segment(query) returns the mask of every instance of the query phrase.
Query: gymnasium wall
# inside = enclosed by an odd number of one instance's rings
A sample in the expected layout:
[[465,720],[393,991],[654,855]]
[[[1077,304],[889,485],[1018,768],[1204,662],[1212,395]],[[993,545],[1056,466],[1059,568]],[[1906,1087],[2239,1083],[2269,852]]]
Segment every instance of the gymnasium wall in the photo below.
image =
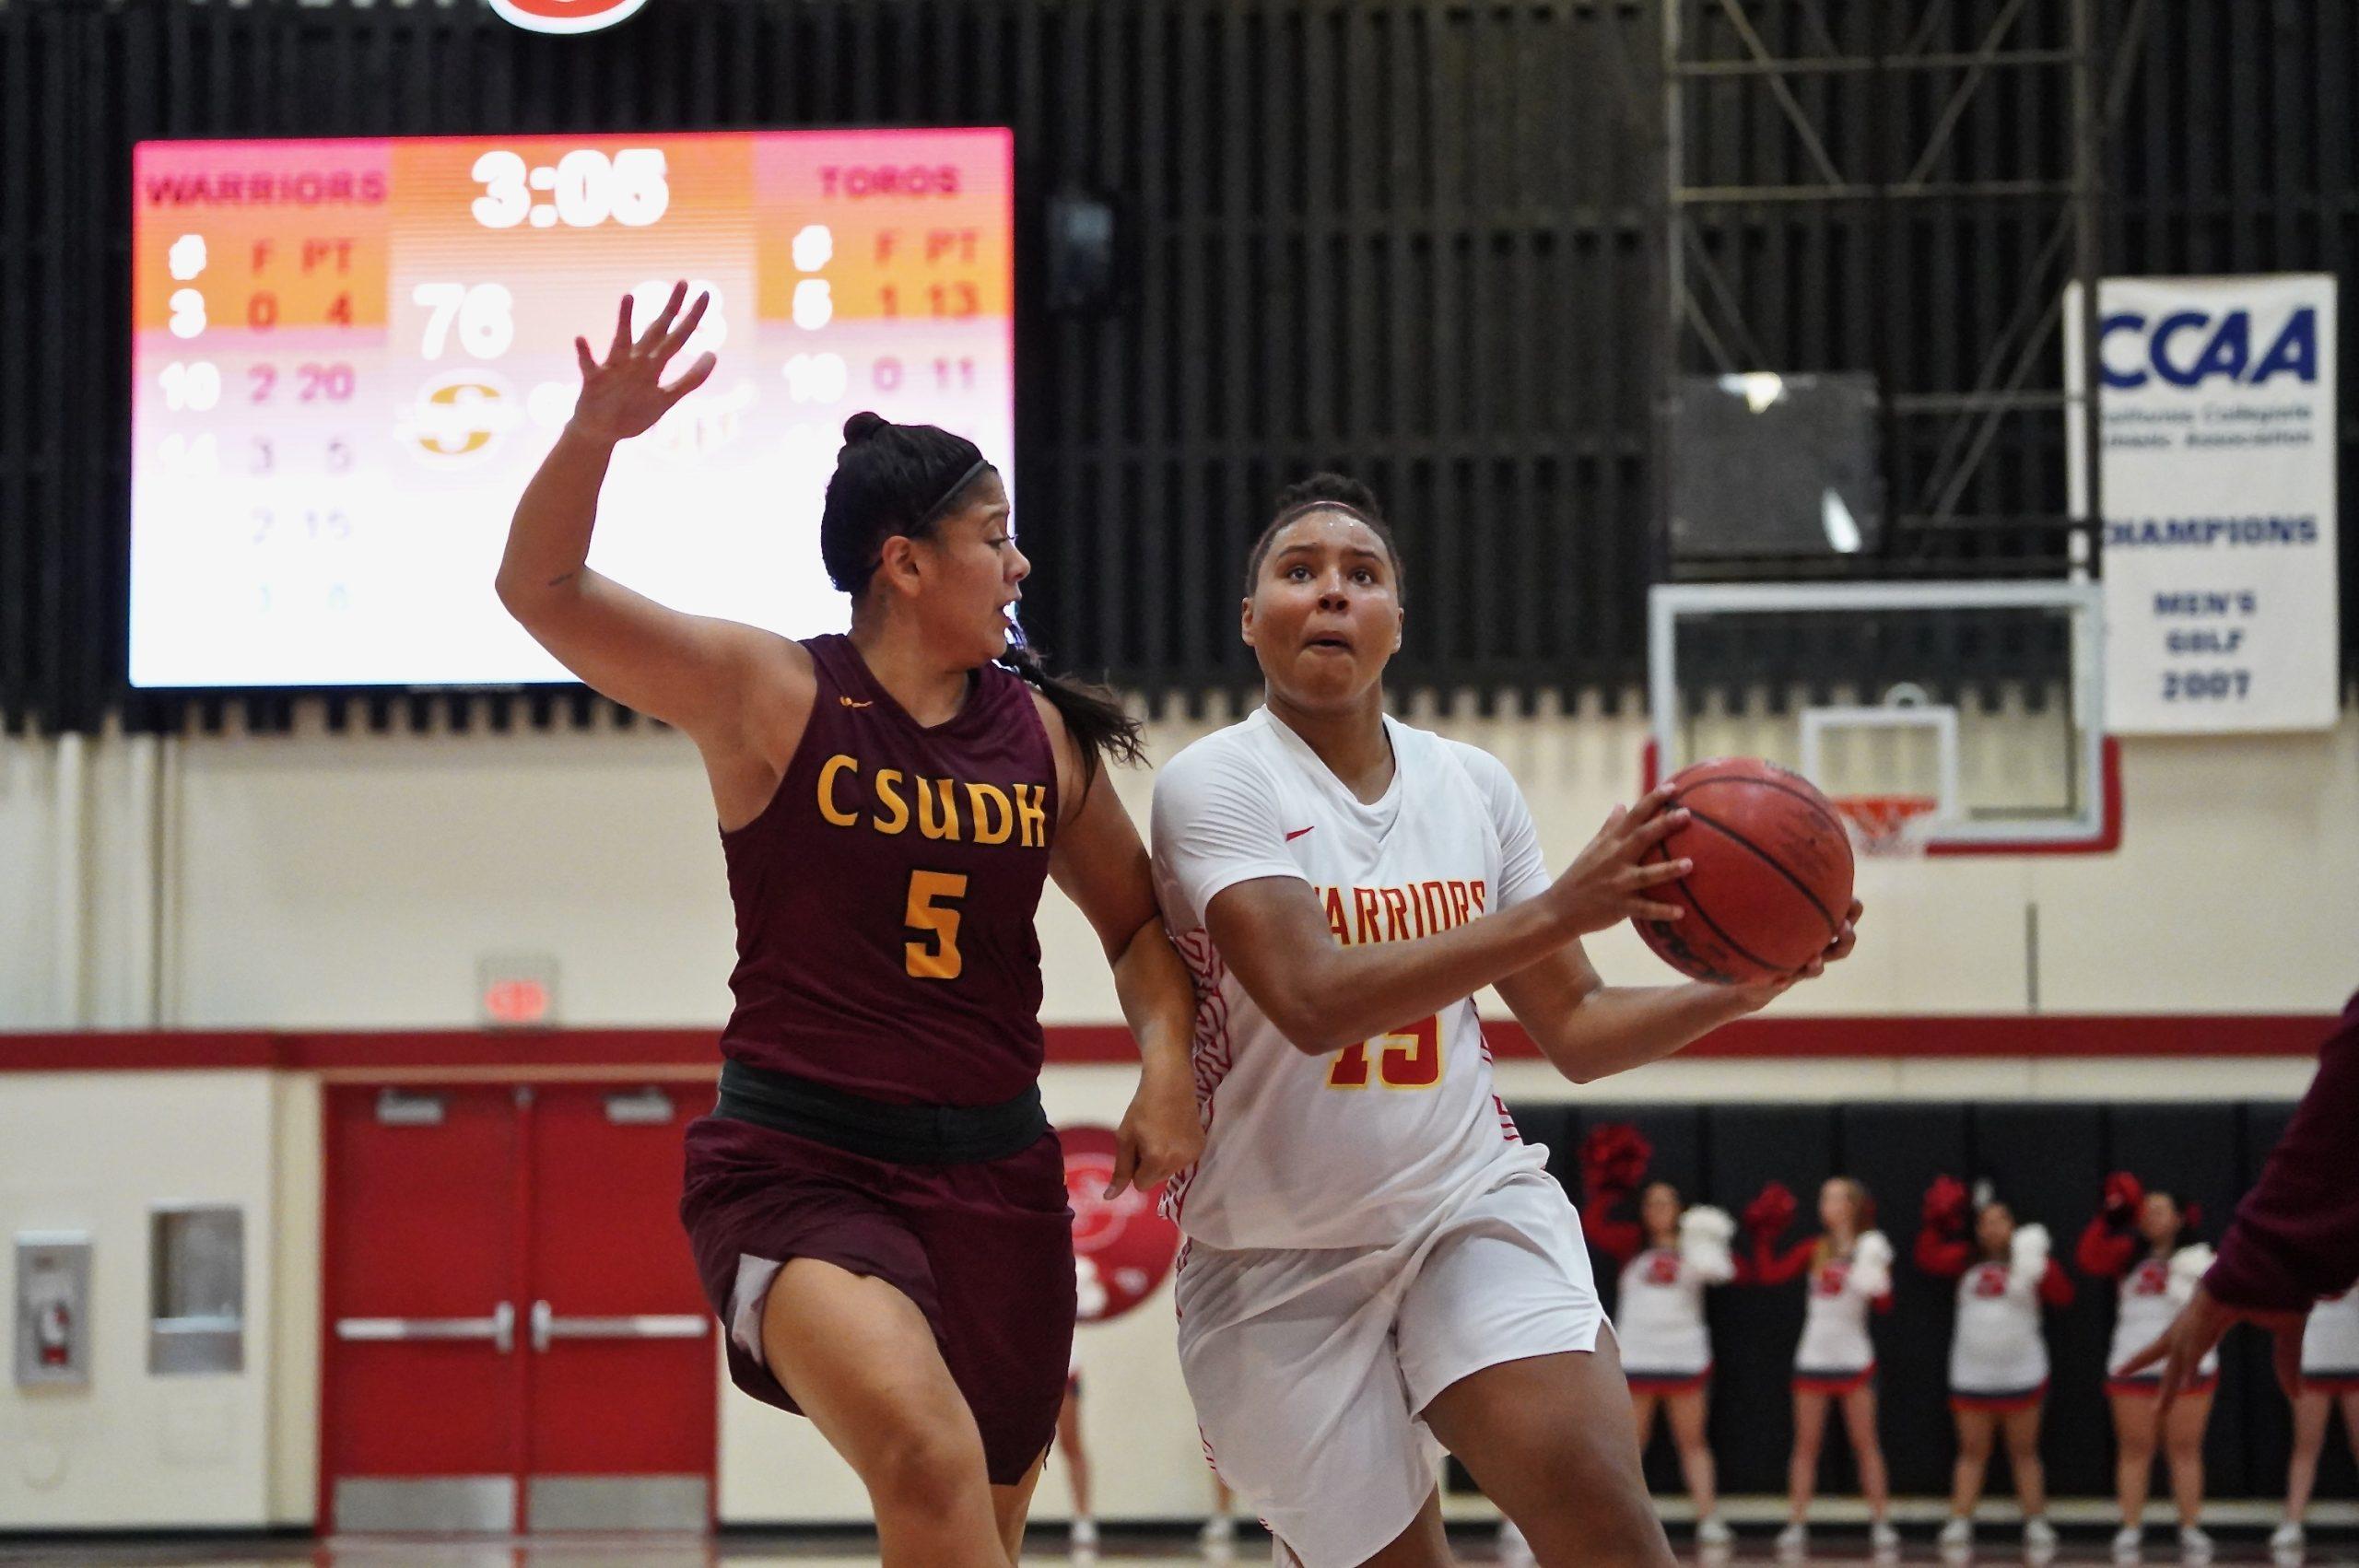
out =
[[[307,1071],[0,1072],[0,1230],[83,1228],[95,1240],[91,1384],[87,1391],[0,1389],[0,1426],[16,1435],[12,1463],[0,1466],[0,1521],[19,1527],[305,1525],[314,1518],[320,1430],[320,1076]],[[2105,1171],[2124,1166],[2201,1202],[2212,1238],[2281,1130],[2289,1101],[2247,1097],[2298,1085],[2300,1071],[2253,1062],[2242,1095],[2215,1078],[2208,1102],[1841,1097],[1621,1103],[1510,1094],[1519,1123],[1577,1198],[1579,1141],[1599,1123],[1635,1123],[1655,1147],[1653,1172],[1734,1211],[1772,1177],[1808,1196],[1828,1173],[1853,1173],[1869,1183],[1901,1256],[1895,1309],[1874,1324],[1884,1370],[1882,1426],[1899,1496],[1937,1497],[1950,1451],[1943,1379],[1954,1286],[1922,1277],[1907,1262],[1919,1194],[1936,1172],[1993,1178],[2024,1218],[2048,1224],[2066,1266]],[[1192,1419],[1174,1358],[1168,1284],[1127,1317],[1078,1335],[1100,1515],[1114,1520],[1189,1517],[1206,1496]],[[237,1375],[157,1378],[145,1362],[147,1205],[165,1199],[238,1203],[246,1210],[247,1358]],[[1712,1437],[1731,1495],[1768,1497],[1779,1491],[1789,1429],[1784,1381],[1801,1316],[1800,1288],[1724,1287],[1709,1299],[1719,1377]],[[808,1425],[737,1395],[722,1384],[719,1514],[727,1524],[859,1522],[868,1515],[859,1485]],[[2046,1451],[2060,1498],[2102,1496],[2110,1439],[2096,1381],[2112,1318],[2111,1288],[2074,1271],[2079,1299],[2048,1322],[2055,1366]],[[2282,1480],[2287,1423],[2257,1341],[2232,1346],[2207,1447],[2213,1499],[2267,1498]],[[1115,1121],[1131,1087],[1123,1068],[1053,1068],[1045,1083],[1050,1113],[1062,1124]],[[2346,1457],[2330,1453],[2321,1497],[2333,1504],[2359,1495]],[[1062,1468],[1053,1468],[1038,1515],[1056,1518],[1067,1508]],[[1837,1494],[1850,1484],[1848,1457],[1831,1452],[1827,1477]],[[1452,1508],[1479,1517],[1485,1504],[1466,1494]],[[1656,1484],[1676,1490],[1659,1445]],[[1600,1281],[1611,1293],[1614,1264],[1599,1259]]]
[[[272,1492],[283,1410],[271,1398],[288,1379],[304,1380],[316,1364],[316,1330],[310,1362],[285,1354],[276,1263],[317,1254],[279,1205],[279,1140],[273,1075],[262,1071],[200,1071],[133,1073],[0,1073],[0,1246],[24,1231],[84,1232],[92,1242],[88,1387],[0,1387],[0,1431],[8,1433],[7,1458],[0,1464],[0,1527],[252,1527],[283,1515]],[[157,1376],[148,1362],[149,1205],[172,1202],[236,1204],[244,1211],[244,1368],[234,1375]],[[291,1145],[316,1185],[317,1153]]]
[[[0,900],[0,1020],[12,1026],[369,1028],[473,1024],[476,957],[495,951],[546,954],[558,963],[559,1021],[572,1025],[717,1024],[725,1013],[732,929],[709,797],[689,743],[643,727],[631,731],[399,735],[323,733],[0,741],[0,859],[20,895]],[[2111,856],[1866,863],[1867,938],[1852,961],[1780,1005],[1809,1013],[2233,1012],[2332,1011],[2359,979],[2359,713],[2330,732],[2124,743],[2126,839]],[[1525,787],[1552,866],[1567,865],[1614,803],[1634,792],[1642,732],[1631,715],[1477,720],[1464,709],[1439,727],[1499,754]],[[1085,921],[1052,890],[1041,915],[1050,1023],[1104,1023],[1118,1017],[1105,965]],[[1615,930],[1590,943],[1609,980],[1646,984],[1668,977],[1629,933]],[[1152,755],[1167,758],[1201,729],[1163,722],[1149,735]],[[1144,820],[1149,775],[1118,775],[1133,814]]]
[[[476,957],[499,950],[553,955],[565,1024],[714,1027],[723,1015],[732,940],[700,769],[683,738],[642,731],[336,736],[303,727],[288,737],[0,739],[0,855],[17,895],[0,899],[0,1027],[370,1030],[473,1025]],[[0,1422],[75,1459],[36,1499],[21,1473],[0,1476],[0,1516],[56,1524],[302,1523],[312,1517],[317,1444],[317,1081],[301,1074],[0,1073],[0,1233],[87,1222],[101,1241],[100,1406],[0,1394]],[[1790,1015],[2025,1014],[2033,1008],[2047,1013],[2329,1012],[2359,983],[2359,717],[2325,735],[2124,745],[2129,831],[2113,857],[1867,865],[1868,940],[1855,960],[1780,1004]],[[1732,1199],[1768,1138],[1797,1138],[1807,1169],[1911,1145],[1950,1149],[2044,1115],[2152,1129],[2198,1118],[2208,1182],[2239,1180],[2260,1135],[2237,1102],[2298,1094],[2309,1070],[2299,1059],[2180,1058],[2140,1066],[2104,1057],[1919,1059],[1898,1032],[1885,1056],[1675,1060],[1578,1091],[1533,1059],[1502,1061],[1502,1085],[1534,1135],[1569,1152],[1581,1123],[1639,1103],[1660,1148],[1713,1151],[1702,1190]],[[197,1395],[145,1375],[141,1282],[115,1276],[143,1254],[146,1202],[214,1197],[250,1205],[248,1370]],[[1098,1411],[1101,1510],[1108,1517],[1180,1517],[1200,1507],[1203,1484],[1162,1298],[1081,1341]],[[1464,710],[1443,727],[1505,757],[1530,796],[1552,865],[1565,865],[1635,778],[1640,727],[1627,715],[1476,720]],[[863,1518],[859,1489],[804,1424],[725,1396],[719,1503],[731,1522]],[[1726,1418],[1733,1484],[1768,1486],[1783,1425],[1776,1313],[1729,1306],[1729,1352],[1755,1416]],[[1118,1012],[1086,923],[1051,891],[1042,915],[1050,1023],[1106,1024]],[[1129,1091],[1126,1069],[1073,1065],[1049,1073],[1052,1114],[1111,1123]],[[1937,1366],[1947,1294],[1919,1287],[1903,1298],[1895,1366]],[[1615,930],[1590,944],[1609,979],[1641,984],[1666,977],[1629,935]],[[2219,1443],[2248,1442],[2250,1476],[2269,1469],[2266,1400],[2224,1420]],[[1150,749],[1165,758],[1202,729],[1161,723]],[[2050,1223],[2069,1227],[2086,1198],[2067,1182]],[[1149,778],[1122,775],[1127,802],[1144,817]],[[2063,1332],[2086,1336],[2102,1308],[2083,1303]],[[154,1485],[123,1485],[122,1464],[149,1466]],[[1905,1212],[1913,1170],[1884,1183]],[[1896,1436],[1939,1413],[1893,1414]],[[2106,1114],[2093,1102],[2160,1102]],[[1940,1445],[1920,1433],[1908,1465]],[[1052,1477],[1041,1515],[1062,1506]]]

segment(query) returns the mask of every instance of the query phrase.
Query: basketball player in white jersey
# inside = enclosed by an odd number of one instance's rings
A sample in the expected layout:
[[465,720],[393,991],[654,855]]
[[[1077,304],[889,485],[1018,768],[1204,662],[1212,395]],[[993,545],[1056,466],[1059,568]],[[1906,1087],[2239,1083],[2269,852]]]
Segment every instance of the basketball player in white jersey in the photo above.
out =
[[2309,1316],[2302,1344],[2300,1389],[2294,1407],[2294,1438],[2290,1457],[2285,1520],[2271,1537],[2271,1551],[2281,1558],[2300,1556],[2306,1546],[2304,1524],[2334,1407],[2340,1406],[2354,1457],[2359,1458],[2359,1289],[2319,1300]]
[[1162,911],[1200,986],[1195,1065],[1207,1147],[1167,1196],[1188,1238],[1177,1282],[1181,1363],[1216,1470],[1273,1526],[1280,1562],[1316,1568],[1447,1564],[1435,1480],[1440,1448],[1455,1452],[1547,1564],[1672,1563],[1643,1486],[1624,1382],[1571,1206],[1496,1097],[1472,994],[1492,982],[1558,1070],[1582,1082],[1659,1058],[1767,1001],[1781,987],[1603,989],[1576,939],[1667,905],[1651,890],[1680,872],[1638,862],[1666,829],[1652,796],[1609,822],[1562,879],[1549,879],[1528,810],[1505,768],[1486,754],[1388,719],[1380,682],[1403,625],[1399,558],[1370,495],[1354,483],[1324,475],[1289,493],[1250,556],[1242,631],[1264,672],[1268,704],[1243,722],[1195,743],[1163,767],[1154,794],[1155,864]]
[[2115,1172],[2105,1183],[2103,1206],[2079,1239],[2077,1261],[2084,1273],[2118,1281],[2117,1324],[2107,1359],[2107,1389],[2117,1435],[2117,1497],[2122,1524],[2112,1543],[2116,1562],[2136,1562],[2142,1552],[2142,1523],[2158,1434],[2163,1447],[2177,1516],[2182,1561],[2209,1562],[2214,1546],[2200,1523],[2204,1481],[2202,1445],[2218,1378],[2217,1351],[2207,1353],[2163,1422],[2156,1420],[2161,1373],[2129,1374],[2125,1364],[2167,1328],[2213,1260],[2212,1248],[2189,1238],[2189,1215],[2171,1193],[2144,1188],[2130,1172]]
[[[2069,1306],[2075,1292],[2051,1254],[2050,1234],[2040,1224],[2018,1225],[2009,1205],[1989,1198],[1975,1205],[1964,1185],[1944,1175],[1929,1190],[1914,1256],[1919,1269],[1938,1279],[1956,1280],[1956,1305],[1949,1367],[1952,1409],[1958,1437],[1950,1516],[1937,1541],[1945,1553],[1971,1551],[1974,1511],[1983,1491],[1995,1439],[2003,1433],[2024,1517],[2024,1550],[2036,1562],[2052,1557],[2059,1546],[2056,1532],[2045,1518],[2046,1488],[2038,1439],[2049,1367],[2041,1308]],[[1966,1235],[1967,1212],[1972,1214],[1972,1237]]]

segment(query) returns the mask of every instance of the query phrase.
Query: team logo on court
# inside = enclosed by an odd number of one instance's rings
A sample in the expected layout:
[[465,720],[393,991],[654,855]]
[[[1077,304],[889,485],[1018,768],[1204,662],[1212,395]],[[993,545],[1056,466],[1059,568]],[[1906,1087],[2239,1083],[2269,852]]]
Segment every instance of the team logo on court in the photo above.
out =
[[1159,1192],[1129,1188],[1110,1201],[1102,1196],[1112,1176],[1118,1147],[1114,1132],[1099,1127],[1061,1128],[1068,1200],[1073,1211],[1079,1320],[1093,1323],[1119,1317],[1140,1305],[1160,1285],[1172,1266],[1180,1238],[1177,1226],[1157,1212]]
[[614,26],[639,11],[647,0],[488,0],[493,12],[518,28],[543,33],[569,34],[593,31]]

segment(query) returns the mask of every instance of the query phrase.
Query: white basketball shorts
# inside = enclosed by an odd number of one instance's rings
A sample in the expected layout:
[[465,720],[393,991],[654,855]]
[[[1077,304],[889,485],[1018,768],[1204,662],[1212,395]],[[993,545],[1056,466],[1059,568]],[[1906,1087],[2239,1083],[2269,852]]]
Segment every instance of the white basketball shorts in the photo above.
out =
[[1315,1568],[1354,1568],[1407,1529],[1436,1484],[1440,1448],[1419,1415],[1450,1384],[1491,1365],[1543,1354],[1593,1351],[1604,1319],[1577,1215],[1559,1185],[1543,1171],[1512,1164],[1485,1172],[1414,1234],[1387,1247],[1223,1250],[1190,1244],[1176,1282],[1180,1363],[1216,1473],[1269,1524],[1281,1544],[1277,1561]]

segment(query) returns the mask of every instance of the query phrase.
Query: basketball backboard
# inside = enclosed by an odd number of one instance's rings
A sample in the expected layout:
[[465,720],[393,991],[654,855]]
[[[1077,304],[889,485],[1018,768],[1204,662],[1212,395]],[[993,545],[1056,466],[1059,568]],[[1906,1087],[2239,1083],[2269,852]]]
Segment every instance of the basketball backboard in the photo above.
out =
[[2099,590],[2084,583],[1923,582],[1659,585],[1650,592],[1650,732],[1646,784],[1706,757],[1759,755],[1807,776],[1843,808],[1863,849],[1954,855],[2098,852],[2118,847],[2121,809],[2116,749],[2103,729],[2104,669]]

